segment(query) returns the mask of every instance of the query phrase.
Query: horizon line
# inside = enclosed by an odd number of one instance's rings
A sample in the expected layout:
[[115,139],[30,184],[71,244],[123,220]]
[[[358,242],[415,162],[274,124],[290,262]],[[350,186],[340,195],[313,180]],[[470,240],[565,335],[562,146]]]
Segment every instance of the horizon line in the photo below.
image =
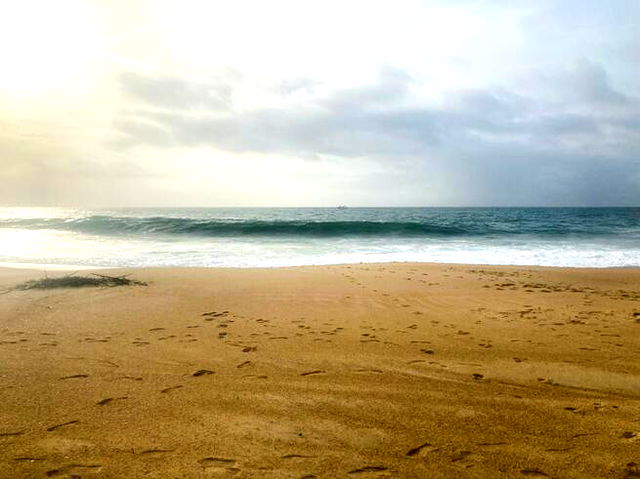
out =
[[305,208],[310,209],[353,209],[374,208],[378,209],[389,208],[464,208],[470,209],[475,208],[479,209],[484,208],[640,208],[640,205],[507,205],[395,205],[365,205],[351,206],[347,205],[319,206],[311,206],[245,205],[226,205],[208,206],[204,205],[196,206],[188,206],[184,205],[176,206],[159,205],[155,206],[146,205],[144,206],[136,205],[122,206],[89,206],[67,205],[0,205],[0,208],[62,208],[85,209],[122,209],[126,208],[147,209],[185,209],[190,208],[197,209],[228,208],[250,208],[254,209],[263,208],[301,209]]

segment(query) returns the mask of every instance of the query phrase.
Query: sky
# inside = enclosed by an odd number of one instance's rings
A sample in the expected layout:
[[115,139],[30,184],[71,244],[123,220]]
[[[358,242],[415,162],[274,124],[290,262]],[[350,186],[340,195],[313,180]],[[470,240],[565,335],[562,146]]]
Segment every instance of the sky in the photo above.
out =
[[64,206],[87,207],[154,206],[430,206],[640,206],[640,3],[634,0],[452,0],[414,1],[254,0],[23,0],[0,4],[0,206]]

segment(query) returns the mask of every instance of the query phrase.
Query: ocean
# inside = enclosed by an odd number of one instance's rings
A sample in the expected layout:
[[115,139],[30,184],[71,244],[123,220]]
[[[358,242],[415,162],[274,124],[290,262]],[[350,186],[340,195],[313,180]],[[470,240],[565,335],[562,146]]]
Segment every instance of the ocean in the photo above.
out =
[[436,262],[504,265],[530,265],[580,267],[640,267],[640,208],[417,208],[130,208],[108,209],[30,208],[0,208],[0,262],[69,265],[100,267],[152,266],[259,267],[385,262]]

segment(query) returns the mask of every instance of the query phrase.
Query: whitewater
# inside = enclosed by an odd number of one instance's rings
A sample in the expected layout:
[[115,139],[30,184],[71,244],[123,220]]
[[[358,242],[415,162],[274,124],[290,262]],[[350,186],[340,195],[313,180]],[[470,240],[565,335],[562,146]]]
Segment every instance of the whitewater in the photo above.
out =
[[96,267],[158,266],[261,267],[386,262],[432,262],[507,265],[531,265],[577,267],[640,267],[640,208],[131,208],[109,209],[31,208],[0,208],[0,262],[18,264],[60,264]]

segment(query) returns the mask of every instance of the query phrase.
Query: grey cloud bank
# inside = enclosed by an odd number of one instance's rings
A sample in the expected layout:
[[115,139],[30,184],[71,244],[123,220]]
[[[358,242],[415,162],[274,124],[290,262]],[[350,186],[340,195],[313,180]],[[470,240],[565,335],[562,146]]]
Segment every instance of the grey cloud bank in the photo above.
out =
[[429,104],[411,93],[417,85],[408,73],[386,68],[370,85],[333,91],[324,95],[308,95],[304,101],[289,102],[287,96],[290,90],[280,91],[283,106],[236,112],[233,107],[233,91],[225,89],[225,103],[203,103],[203,98],[217,97],[219,85],[195,85],[177,77],[170,80],[130,74],[122,77],[122,87],[141,102],[138,110],[125,116],[117,125],[130,144],[143,143],[158,146],[207,146],[232,152],[273,153],[304,159],[321,157],[366,158],[389,164],[402,159],[404,167],[419,169],[417,165],[423,163],[449,169],[452,188],[460,184],[459,178],[472,174],[477,185],[464,181],[462,196],[475,201],[503,204],[640,204],[640,100],[612,88],[603,65],[581,59],[567,70],[531,78],[536,87],[526,91],[501,87],[469,89],[446,92],[439,104]]

